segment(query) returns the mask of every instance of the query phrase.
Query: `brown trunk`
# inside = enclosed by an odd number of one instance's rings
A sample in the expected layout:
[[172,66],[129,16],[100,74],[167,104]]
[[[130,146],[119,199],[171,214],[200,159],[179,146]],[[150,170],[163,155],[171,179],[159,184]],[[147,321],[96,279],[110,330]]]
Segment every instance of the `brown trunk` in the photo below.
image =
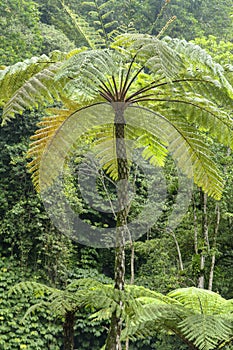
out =
[[65,316],[65,320],[63,324],[63,328],[64,342],[63,350],[74,350],[74,331],[75,317],[75,313],[71,311],[68,311]]
[[[116,151],[118,171],[118,181],[117,192],[118,208],[116,224],[116,238],[115,261],[115,283],[114,288],[120,291],[124,291],[125,267],[125,239],[127,232],[128,199],[128,171],[129,173],[125,140],[124,103],[119,103],[114,104],[115,114],[115,133]],[[111,318],[110,328],[106,343],[106,350],[122,350],[121,342],[120,339],[122,327],[122,319],[120,313],[116,311],[114,311]],[[120,299],[118,302],[118,308],[123,310],[123,303]]]

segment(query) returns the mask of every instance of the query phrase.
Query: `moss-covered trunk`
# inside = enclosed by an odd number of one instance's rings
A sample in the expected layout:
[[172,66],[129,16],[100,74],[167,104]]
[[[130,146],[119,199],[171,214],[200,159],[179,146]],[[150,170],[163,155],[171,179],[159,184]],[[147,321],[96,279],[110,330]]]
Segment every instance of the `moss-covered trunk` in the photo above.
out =
[[[118,206],[116,228],[116,238],[115,261],[115,283],[114,288],[120,291],[124,291],[125,265],[125,237],[127,233],[128,196],[128,183],[129,171],[127,157],[125,137],[124,103],[118,103],[114,104],[115,112],[115,141],[117,161],[118,171],[118,179],[117,194]],[[122,350],[120,339],[122,327],[122,320],[119,312],[115,311],[112,315],[109,333],[106,344],[106,350]],[[118,300],[119,309],[123,309],[123,301]]]

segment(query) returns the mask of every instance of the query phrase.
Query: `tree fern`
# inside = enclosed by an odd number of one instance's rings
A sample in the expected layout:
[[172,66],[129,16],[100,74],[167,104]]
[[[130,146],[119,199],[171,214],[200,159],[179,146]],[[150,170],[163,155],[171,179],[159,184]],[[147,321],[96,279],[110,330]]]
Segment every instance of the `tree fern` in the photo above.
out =
[[38,299],[38,303],[37,303],[27,310],[26,317],[33,311],[34,311],[38,308],[49,308],[54,314],[63,317],[67,311],[73,310],[75,312],[80,308],[86,306],[93,306],[94,302],[94,298],[99,292],[100,296],[99,302],[100,308],[104,305],[109,304],[108,300],[110,295],[112,296],[113,290],[112,286],[106,284],[106,285],[92,278],[85,278],[73,281],[63,290],[48,286],[41,283],[30,281],[20,282],[10,289],[9,293],[24,294],[32,295]]
[[[101,295],[100,304],[109,305],[111,312],[111,324],[106,347],[111,350],[120,344],[122,321],[126,316],[126,310],[131,308],[131,314],[135,314],[133,304],[138,306],[139,301],[132,300],[124,289],[124,242],[128,233],[127,229],[128,207],[126,182],[129,178],[131,155],[126,138],[134,142],[133,146],[140,149],[144,157],[152,163],[164,165],[164,160],[169,151],[183,172],[190,177],[208,194],[219,200],[223,189],[223,181],[209,151],[206,139],[211,136],[228,146],[232,147],[233,122],[231,116],[232,88],[230,80],[222,67],[214,63],[205,52],[193,47],[196,52],[191,52],[189,44],[169,39],[161,40],[157,37],[136,34],[120,36],[108,49],[81,49],[64,56],[60,56],[40,69],[35,62],[22,64],[13,68],[7,68],[0,72],[0,82],[5,89],[1,103],[4,107],[3,118],[7,120],[27,109],[59,101],[61,105],[62,112],[55,112],[55,117],[44,118],[41,128],[36,134],[30,155],[34,157],[31,164],[35,184],[40,186],[40,191],[52,191],[62,178],[66,159],[81,136],[93,132],[92,142],[102,152],[99,158],[104,168],[115,179],[122,180],[118,189],[118,206],[116,232],[113,242],[116,247],[116,270],[114,291],[104,287],[102,293],[90,290],[92,296]],[[154,310],[158,309],[160,322],[167,329],[184,338],[186,342],[196,348],[191,334],[182,333],[180,328],[175,326],[174,319],[179,326],[184,311],[182,305],[175,305],[175,314],[168,318],[172,305],[159,305],[157,301],[153,306],[143,305],[149,316],[143,314],[145,326],[151,324]],[[203,345],[208,339],[204,335],[200,341],[196,339],[198,346],[211,346],[212,335],[208,345]],[[61,310],[67,309],[70,301],[68,296],[63,304],[60,299]],[[228,331],[219,320],[218,325],[225,335]],[[74,104],[66,109],[66,102],[73,99]],[[16,88],[6,87],[14,81]],[[162,318],[163,313],[167,315],[167,320]],[[52,204],[55,196],[50,197]],[[200,53],[200,65],[197,64]],[[191,310],[191,317],[196,313]],[[63,194],[61,186],[59,195]],[[134,325],[138,326],[136,318]],[[209,322],[207,318],[202,322]]]
[[151,336],[156,332],[161,330],[177,336],[186,343],[192,349],[203,350],[220,349],[223,343],[226,344],[232,340],[233,329],[232,304],[232,300],[226,300],[216,293],[192,287],[180,289],[171,292],[162,299],[158,296],[142,297],[138,299],[142,304],[142,307],[129,317],[129,322],[123,332],[123,338],[129,336],[134,340],[139,337],[143,338]]

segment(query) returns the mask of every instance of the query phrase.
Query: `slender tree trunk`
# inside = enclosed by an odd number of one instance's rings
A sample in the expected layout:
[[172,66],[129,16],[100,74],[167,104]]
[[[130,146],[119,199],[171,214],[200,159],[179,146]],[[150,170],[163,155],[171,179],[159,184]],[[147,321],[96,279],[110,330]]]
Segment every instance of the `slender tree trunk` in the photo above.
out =
[[208,289],[211,290],[212,290],[214,274],[215,263],[216,257],[217,236],[218,234],[220,219],[220,207],[218,202],[216,205],[216,222],[215,226],[213,242],[212,249],[212,254],[210,270],[209,279],[209,284]]
[[209,251],[209,245],[208,226],[207,207],[207,194],[202,192],[201,191],[201,195],[203,206],[203,222],[202,226],[203,236],[203,247],[201,252],[200,263],[200,273],[198,281],[198,288],[200,288],[204,289],[205,280],[204,279],[204,275],[205,263],[206,255]]
[[174,232],[172,231],[170,232],[175,242],[178,256],[180,269],[182,271],[184,270],[182,256],[181,251],[179,245],[179,243]]
[[63,350],[74,350],[74,332],[75,316],[75,312],[69,311],[68,311],[65,316],[65,320],[63,324],[63,328],[64,342]]
[[194,228],[194,250],[196,255],[198,255],[198,233],[197,218],[196,205],[194,197],[193,198],[193,212]]
[[[125,129],[124,110],[125,104],[120,102],[114,104],[113,108],[115,109],[115,140],[118,171],[118,180],[117,193],[118,207],[116,227],[116,238],[115,261],[115,283],[114,288],[120,291],[124,291],[125,275],[125,238],[128,231],[127,226],[128,204],[128,177],[129,171],[127,157],[125,138]],[[111,318],[110,328],[106,343],[106,350],[122,350],[121,342],[120,339],[122,327],[122,321],[121,316],[118,311],[114,311]],[[123,310],[123,302],[119,299],[119,308]]]
[[131,263],[130,261],[131,271],[130,284],[133,285],[134,283],[135,274],[134,271],[135,270],[134,266],[135,256],[134,245],[132,241],[131,242]]

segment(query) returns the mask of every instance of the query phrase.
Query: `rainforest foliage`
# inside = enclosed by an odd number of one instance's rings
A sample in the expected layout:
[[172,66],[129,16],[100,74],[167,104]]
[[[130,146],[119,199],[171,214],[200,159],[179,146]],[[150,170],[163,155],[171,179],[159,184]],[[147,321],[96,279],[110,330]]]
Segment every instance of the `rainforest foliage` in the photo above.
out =
[[[203,153],[211,151],[211,163],[202,157],[201,164],[217,164],[212,173],[215,188],[208,195],[202,191],[204,175],[195,184],[182,221],[178,224],[171,222],[167,231],[168,219],[176,200],[178,176],[171,158],[166,159],[163,174],[166,180],[167,196],[157,223],[133,244],[125,245],[126,269],[125,273],[126,291],[123,310],[118,310],[120,296],[113,293],[114,267],[114,248],[89,248],[60,233],[50,220],[38,194],[34,188],[28,166],[28,151],[32,136],[38,128],[38,124],[44,116],[44,125],[39,125],[39,130],[46,125],[46,116],[42,107],[29,109],[17,102],[5,117],[10,120],[0,129],[0,253],[1,257],[0,270],[0,348],[5,350],[32,349],[63,349],[65,342],[63,334],[74,338],[74,343],[64,349],[102,349],[106,340],[111,312],[122,313],[123,324],[122,345],[125,349],[159,350],[182,349],[232,349],[233,325],[232,313],[233,213],[233,159],[230,144],[220,129],[220,122],[207,134],[206,113],[199,114],[194,121],[200,128],[197,135],[198,140],[203,137]],[[67,67],[77,64],[75,56],[80,50],[95,49],[109,48],[113,39],[118,35],[137,32],[165,37],[184,39],[182,49],[197,51],[197,57],[193,57],[191,74],[196,74],[200,68],[197,63],[202,52],[194,45],[199,45],[216,61],[215,72],[218,80],[218,62],[225,70],[227,81],[233,85],[233,0],[224,0],[108,1],[2,0],[0,7],[0,76],[6,67],[26,60],[29,67],[31,57],[43,57],[42,63],[53,75],[56,69],[50,65],[68,61]],[[87,206],[80,192],[73,190],[77,184],[73,174],[77,171],[83,152],[89,151],[93,133],[82,140],[82,153],[78,147],[67,164],[67,180],[66,184],[69,200],[86,221],[109,227],[113,224],[113,215],[105,215]],[[130,216],[135,217],[144,205],[143,198],[147,197],[150,186],[141,169],[135,168],[133,174],[137,197],[132,206]],[[99,175],[98,190],[104,200],[116,199],[113,185],[104,172]],[[66,103],[66,108],[77,110],[76,100],[71,104],[67,95],[55,101],[47,95],[47,105],[52,113]],[[223,96],[215,93],[216,106],[205,103],[210,96],[209,89],[205,94],[205,100],[195,99],[203,109],[208,108],[214,113],[223,107],[219,102]],[[194,90],[187,92],[187,86],[177,87],[176,93],[190,103]],[[149,69],[140,76],[136,88],[143,88],[145,81],[150,84]],[[0,108],[4,107],[7,90],[0,94]],[[232,96],[223,102],[231,112]],[[163,113],[171,101],[158,105]],[[211,131],[215,137],[222,138],[221,145],[211,138]],[[220,200],[216,200],[221,190],[222,178],[224,183],[223,192]],[[11,87],[15,89],[14,73],[12,69]],[[70,84],[77,78],[71,69]],[[153,154],[153,149],[147,148],[148,160]],[[55,81],[64,84],[65,74]],[[160,98],[165,98],[167,91],[161,89]],[[22,114],[11,119],[15,109]],[[173,104],[171,110],[178,117],[178,111]],[[55,87],[51,83],[50,88],[51,94],[55,94]],[[160,159],[154,158],[154,162],[163,163],[163,155]],[[119,64],[119,59],[114,55],[112,62]],[[184,104],[182,111],[192,111]],[[140,69],[138,61],[132,69]],[[145,144],[142,137],[138,149]],[[107,93],[104,85],[101,93]],[[143,217],[145,227],[148,218]],[[213,64],[207,60],[203,64]],[[77,84],[84,84],[80,79]],[[155,181],[152,175],[151,184]]]

